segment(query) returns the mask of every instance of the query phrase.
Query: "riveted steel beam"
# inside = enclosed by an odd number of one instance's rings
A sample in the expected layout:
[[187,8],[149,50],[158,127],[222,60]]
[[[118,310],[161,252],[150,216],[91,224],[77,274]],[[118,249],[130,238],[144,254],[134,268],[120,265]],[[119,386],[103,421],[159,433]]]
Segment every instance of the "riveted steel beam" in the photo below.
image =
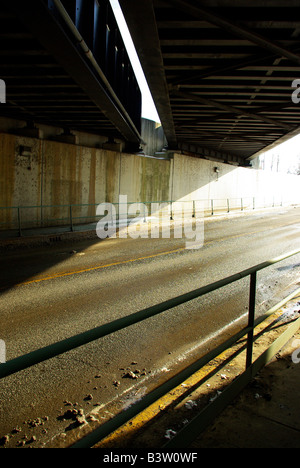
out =
[[[27,2],[16,0],[9,6],[16,16],[21,20],[47,51],[57,61],[76,83],[122,135],[127,142],[139,145],[142,140],[138,130],[112,88],[101,69],[96,62],[91,52],[80,35],[75,25],[65,23],[66,19],[62,17],[63,5],[56,0],[51,2],[53,8],[49,10],[47,2],[40,0],[33,0],[29,9]],[[77,15],[78,28],[86,28],[86,9],[79,11]],[[61,12],[57,7],[61,6]]]

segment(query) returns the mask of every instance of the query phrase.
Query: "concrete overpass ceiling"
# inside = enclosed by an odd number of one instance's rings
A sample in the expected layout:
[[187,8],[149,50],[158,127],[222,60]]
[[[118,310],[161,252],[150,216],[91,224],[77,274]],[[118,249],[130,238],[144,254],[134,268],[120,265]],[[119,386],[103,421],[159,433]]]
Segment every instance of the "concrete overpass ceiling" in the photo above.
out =
[[195,151],[200,154],[214,156],[247,165],[257,153],[300,132],[300,105],[292,102],[293,81],[300,78],[300,4],[298,0],[203,0],[199,1],[183,0],[145,0],[138,2],[131,0],[119,0],[132,36],[162,123],[170,148]]
[[[0,4],[0,31],[1,51],[0,78],[6,81],[7,103],[0,107],[0,115],[30,122],[56,126],[70,131],[74,130],[86,132],[123,140],[138,148],[141,140],[141,94],[108,0],[66,0],[58,1],[38,0],[27,2],[20,0],[2,0]],[[69,16],[70,22],[62,15]],[[80,37],[84,40],[80,44]]]

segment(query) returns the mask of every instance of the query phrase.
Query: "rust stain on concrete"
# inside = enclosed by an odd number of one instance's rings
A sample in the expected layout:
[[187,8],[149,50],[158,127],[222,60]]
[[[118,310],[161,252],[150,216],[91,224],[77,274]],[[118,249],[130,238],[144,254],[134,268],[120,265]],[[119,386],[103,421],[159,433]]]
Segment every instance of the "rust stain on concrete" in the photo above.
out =
[[119,177],[119,164],[120,166],[119,157],[119,153],[108,151],[110,152],[105,152],[106,162],[106,202],[112,203],[117,201],[116,198],[116,194],[118,197],[116,186],[116,182],[118,185]]
[[[1,134],[0,137],[0,207],[9,207],[13,205],[14,194],[15,184],[15,172],[14,168],[15,158],[15,136],[6,134]],[[12,218],[13,214],[12,210],[0,210],[0,216],[1,222],[10,222]]]
[[89,205],[88,210],[88,216],[92,217],[96,216],[95,215],[96,206],[95,208],[96,199],[96,168],[97,156],[96,149],[91,149],[90,162],[89,182],[88,185],[88,201]]

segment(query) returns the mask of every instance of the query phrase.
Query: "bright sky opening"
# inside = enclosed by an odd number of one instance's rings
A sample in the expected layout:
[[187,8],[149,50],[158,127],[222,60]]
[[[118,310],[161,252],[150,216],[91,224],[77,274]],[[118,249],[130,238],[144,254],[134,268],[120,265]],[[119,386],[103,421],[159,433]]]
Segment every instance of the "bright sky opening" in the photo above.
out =
[[151,94],[143,71],[134,45],[127,25],[122,11],[120,6],[118,0],[110,0],[110,2],[120,29],[121,34],[124,42],[133,67],[135,72],[136,77],[140,87],[142,94],[142,117],[156,122],[161,122],[159,117]]

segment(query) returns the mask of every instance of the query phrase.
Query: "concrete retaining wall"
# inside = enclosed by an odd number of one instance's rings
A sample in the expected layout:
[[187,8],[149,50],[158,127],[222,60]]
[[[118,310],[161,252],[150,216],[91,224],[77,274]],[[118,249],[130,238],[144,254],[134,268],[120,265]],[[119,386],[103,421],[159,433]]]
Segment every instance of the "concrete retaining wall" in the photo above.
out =
[[281,203],[300,203],[300,180],[299,176],[271,172],[248,168],[237,167],[217,162],[204,160],[187,156],[174,154],[174,172],[172,194],[172,200],[214,200],[215,208],[220,204],[226,203],[229,198],[231,206],[240,206],[242,197],[245,204],[253,206],[253,198],[255,198],[255,207],[270,206],[274,203],[277,205]]
[[[57,142],[0,133],[0,208],[0,230],[17,227],[18,218],[21,214],[23,227],[32,227],[44,225],[68,224],[70,216],[70,205],[81,205],[71,207],[74,223],[86,222],[94,220],[96,206],[104,201],[118,203],[119,194],[126,195],[129,203],[139,201],[143,202],[177,200],[206,200],[209,205],[212,198],[216,208],[230,198],[231,207],[240,205],[242,197],[244,203],[252,206],[254,196],[258,207],[260,202],[271,205],[274,200],[276,204],[282,201],[300,203],[300,191],[299,176],[272,174],[259,170],[242,168],[177,154],[170,161]],[[26,207],[18,211],[19,206]]]

